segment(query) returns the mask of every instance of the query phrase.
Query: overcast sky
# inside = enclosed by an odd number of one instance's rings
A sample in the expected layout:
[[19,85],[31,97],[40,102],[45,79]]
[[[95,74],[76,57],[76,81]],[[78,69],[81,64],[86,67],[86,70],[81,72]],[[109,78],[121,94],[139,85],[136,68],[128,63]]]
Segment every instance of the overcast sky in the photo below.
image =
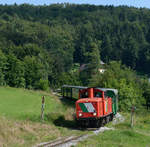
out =
[[121,5],[125,5],[137,7],[143,7],[150,8],[150,0],[0,0],[0,4],[13,4],[15,3],[20,4],[25,3],[37,5],[42,5],[47,4],[47,5],[55,3],[69,3],[84,4],[88,4],[103,5],[112,5],[116,6]]

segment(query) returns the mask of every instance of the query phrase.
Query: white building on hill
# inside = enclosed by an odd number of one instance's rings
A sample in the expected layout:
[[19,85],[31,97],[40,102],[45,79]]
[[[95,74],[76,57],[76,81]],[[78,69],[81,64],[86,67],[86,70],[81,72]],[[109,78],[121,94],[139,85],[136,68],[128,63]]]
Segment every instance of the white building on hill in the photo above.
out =
[[[101,68],[99,68],[99,72],[102,73],[103,73],[107,70],[105,69],[104,68],[105,63],[102,61],[100,61]],[[82,64],[79,69],[79,72],[81,72],[87,69],[88,68],[88,64]]]

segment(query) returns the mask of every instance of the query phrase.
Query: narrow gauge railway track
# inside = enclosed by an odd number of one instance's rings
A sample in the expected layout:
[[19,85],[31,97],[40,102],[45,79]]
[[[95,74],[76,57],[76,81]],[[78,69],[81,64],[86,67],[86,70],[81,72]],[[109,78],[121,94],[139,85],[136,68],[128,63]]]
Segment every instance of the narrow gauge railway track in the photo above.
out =
[[54,141],[42,143],[34,147],[59,147],[66,146],[64,147],[68,146],[72,146],[68,144],[72,144],[72,142],[78,142],[79,139],[80,141],[82,137],[82,139],[85,138],[89,137],[89,135],[81,135],[79,136],[72,136],[65,138],[61,138]]
[[92,134],[86,134],[78,136],[72,136],[65,138],[61,138],[54,141],[42,143],[35,146],[33,147],[69,147],[75,145],[80,141],[82,141],[89,137],[96,135],[107,130],[114,130],[113,128],[101,127],[100,129],[96,129],[92,128],[93,129],[86,129],[92,132],[94,133]]

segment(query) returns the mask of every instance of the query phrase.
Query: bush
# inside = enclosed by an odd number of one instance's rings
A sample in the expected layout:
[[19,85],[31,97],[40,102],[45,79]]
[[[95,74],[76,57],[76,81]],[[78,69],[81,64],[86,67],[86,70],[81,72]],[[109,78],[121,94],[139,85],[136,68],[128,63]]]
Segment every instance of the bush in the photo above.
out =
[[49,84],[48,80],[46,80],[40,79],[38,83],[37,83],[35,87],[36,89],[45,90],[45,91],[49,88]]

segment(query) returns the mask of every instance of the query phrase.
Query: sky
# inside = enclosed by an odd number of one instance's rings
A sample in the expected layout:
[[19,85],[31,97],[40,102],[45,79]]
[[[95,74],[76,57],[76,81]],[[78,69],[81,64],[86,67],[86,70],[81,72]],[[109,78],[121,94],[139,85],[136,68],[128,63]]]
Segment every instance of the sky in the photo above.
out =
[[104,5],[115,5],[113,6],[123,5],[132,6],[140,8],[141,7],[150,8],[150,0],[0,0],[0,4],[15,4],[13,3],[21,4],[25,3],[37,5],[42,5],[46,4],[47,5],[55,3],[68,3],[83,4],[87,4]]

